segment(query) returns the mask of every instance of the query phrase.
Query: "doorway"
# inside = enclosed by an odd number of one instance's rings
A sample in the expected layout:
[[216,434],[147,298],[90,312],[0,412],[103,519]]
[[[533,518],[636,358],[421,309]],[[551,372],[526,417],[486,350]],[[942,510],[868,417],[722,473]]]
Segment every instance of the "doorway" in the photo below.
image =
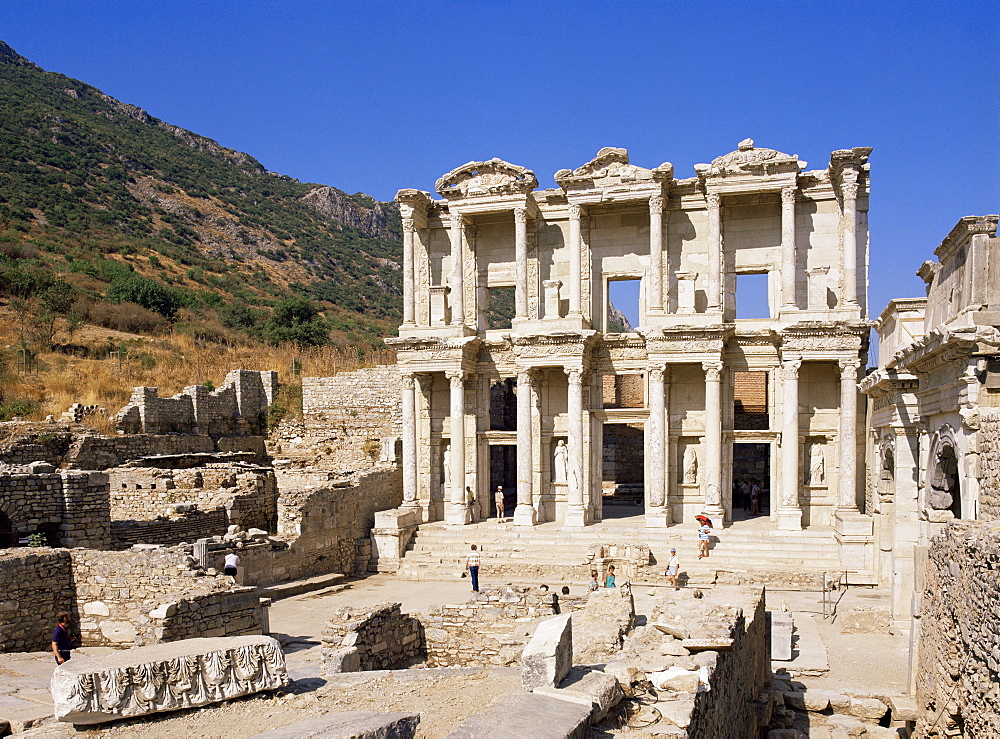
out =
[[[742,520],[770,514],[771,460],[771,444],[764,442],[734,443],[732,458],[732,492],[730,508],[731,520]],[[757,487],[757,508],[754,512],[753,500],[755,487]]]
[[501,445],[490,445],[489,504],[488,517],[497,518],[495,495],[498,486],[502,486],[504,495],[504,518],[511,518],[516,507],[517,463],[517,447],[511,443]]
[[10,520],[4,513],[0,512],[0,549],[10,548],[14,546],[13,528]]
[[602,508],[603,518],[642,515],[644,511],[644,431],[642,423],[604,423],[602,440]]

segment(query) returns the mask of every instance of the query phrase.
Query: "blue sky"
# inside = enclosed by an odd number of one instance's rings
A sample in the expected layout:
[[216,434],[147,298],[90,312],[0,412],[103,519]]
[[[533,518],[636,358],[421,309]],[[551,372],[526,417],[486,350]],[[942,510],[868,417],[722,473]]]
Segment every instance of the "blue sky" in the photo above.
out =
[[692,166],[732,150],[745,136],[823,167],[833,149],[872,145],[870,312],[877,317],[889,298],[923,294],[914,272],[961,216],[999,211],[998,42],[1000,20],[995,2],[565,2],[558,0],[527,2],[379,2],[255,1],[69,2],[12,0],[0,6],[0,38],[40,66],[78,78],[168,121],[255,155],[269,170],[389,200],[401,186],[432,190],[435,178],[466,161],[497,156],[535,170],[543,187],[552,186],[554,171],[586,162],[603,146],[624,146],[634,163],[651,167],[671,160],[678,177],[693,176]]

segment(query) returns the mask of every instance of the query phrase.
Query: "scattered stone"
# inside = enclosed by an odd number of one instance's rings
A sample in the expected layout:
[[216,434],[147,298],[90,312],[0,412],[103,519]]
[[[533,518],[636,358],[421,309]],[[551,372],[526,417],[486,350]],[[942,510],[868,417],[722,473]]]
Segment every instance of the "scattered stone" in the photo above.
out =
[[414,713],[387,713],[371,711],[351,711],[329,714],[303,721],[256,735],[255,739],[410,739],[415,736],[420,716]]
[[500,739],[511,739],[515,737],[530,737],[534,739],[583,739],[588,731],[592,710],[589,706],[538,694],[517,692],[504,695],[495,701],[489,710],[467,720],[449,735],[449,739],[479,739],[493,737]]
[[655,707],[666,721],[682,729],[686,729],[690,725],[695,703],[695,696],[691,694],[683,694],[656,702]]
[[771,630],[771,660],[789,661],[793,658],[792,650],[793,621],[791,614],[786,612],[773,612],[768,612]]
[[690,652],[684,647],[679,639],[669,637],[664,639],[659,648],[660,654],[674,656],[689,656]]
[[666,671],[649,674],[648,678],[657,689],[688,693],[696,693],[700,683],[699,672],[676,667],[672,667]]
[[666,622],[654,622],[651,625],[662,633],[669,635],[677,639],[686,639],[691,636],[690,631],[683,624]]
[[834,714],[834,715],[826,717],[826,723],[834,733],[834,736],[850,737],[865,736],[868,727],[858,719],[850,716]]
[[336,649],[323,650],[323,674],[326,675],[348,672],[356,672],[361,670],[359,649],[353,646]]
[[867,719],[881,719],[886,713],[888,708],[882,701],[873,698],[851,697],[848,712],[851,716]]
[[591,722],[598,722],[624,697],[617,679],[613,676],[602,671],[578,667],[571,670],[557,688],[540,687],[532,691],[538,694],[591,706],[592,710]]
[[541,622],[522,653],[522,685],[524,689],[530,691],[537,687],[556,687],[569,671],[572,665],[572,633],[570,614],[563,614]]

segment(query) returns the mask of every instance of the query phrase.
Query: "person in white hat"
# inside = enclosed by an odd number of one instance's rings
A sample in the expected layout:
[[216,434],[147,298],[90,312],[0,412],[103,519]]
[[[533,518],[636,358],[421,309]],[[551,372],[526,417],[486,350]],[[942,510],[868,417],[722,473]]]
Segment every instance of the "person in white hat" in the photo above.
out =
[[679,572],[679,558],[674,547],[670,549],[671,556],[668,562],[667,568],[665,572],[666,577],[671,586],[677,589],[677,579]]

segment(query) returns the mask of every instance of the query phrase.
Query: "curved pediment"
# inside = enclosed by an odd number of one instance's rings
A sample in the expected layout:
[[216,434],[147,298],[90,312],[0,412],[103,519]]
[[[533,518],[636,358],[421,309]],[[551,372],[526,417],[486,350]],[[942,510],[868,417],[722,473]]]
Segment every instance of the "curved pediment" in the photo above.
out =
[[751,175],[765,175],[786,172],[797,172],[806,166],[806,162],[798,160],[797,155],[789,155],[773,149],[755,147],[753,139],[746,139],[739,143],[737,150],[713,159],[710,165],[701,164],[694,167],[697,173],[704,176]]
[[446,198],[525,194],[530,192],[538,186],[538,181],[532,170],[506,162],[496,157],[488,161],[478,162],[470,162],[455,169],[438,179],[435,186],[437,192]]
[[576,186],[599,188],[633,182],[672,178],[673,166],[668,162],[652,170],[630,164],[627,149],[612,147],[604,147],[597,154],[594,159],[573,170],[563,169],[556,172],[554,178],[559,185],[564,188]]

